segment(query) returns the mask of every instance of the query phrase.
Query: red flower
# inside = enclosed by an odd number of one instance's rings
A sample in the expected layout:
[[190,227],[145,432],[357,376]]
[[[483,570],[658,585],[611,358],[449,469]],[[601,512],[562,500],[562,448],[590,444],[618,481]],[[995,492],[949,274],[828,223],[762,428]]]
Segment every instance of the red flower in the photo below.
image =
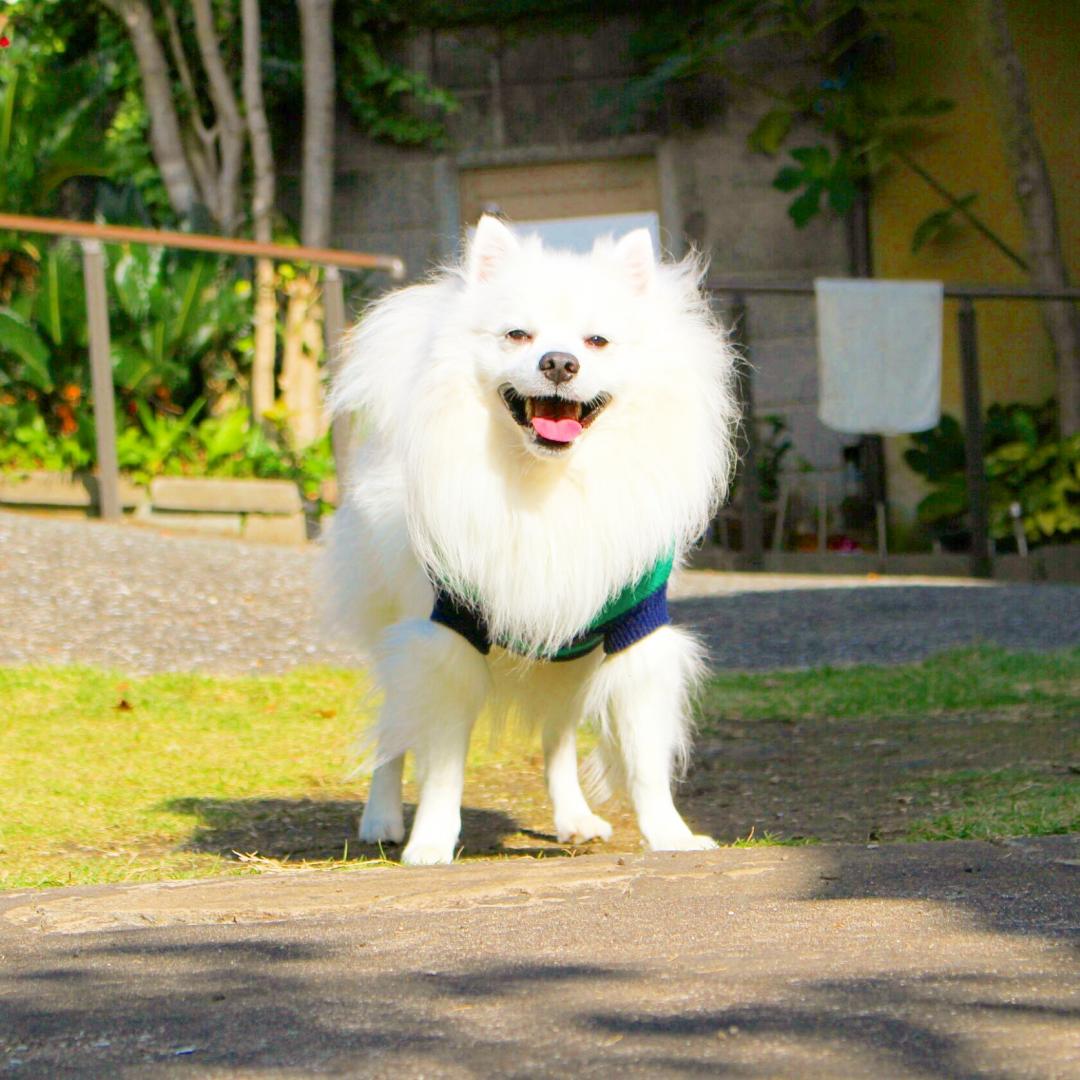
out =
[[78,430],[78,425],[71,408],[68,404],[61,403],[56,408],[56,413],[60,420],[60,426],[61,434],[66,435],[72,434]]

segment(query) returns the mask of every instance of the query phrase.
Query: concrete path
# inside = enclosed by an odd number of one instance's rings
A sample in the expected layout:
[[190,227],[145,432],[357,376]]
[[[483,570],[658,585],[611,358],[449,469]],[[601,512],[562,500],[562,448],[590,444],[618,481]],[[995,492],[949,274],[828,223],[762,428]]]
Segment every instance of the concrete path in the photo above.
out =
[[507,861],[422,870],[383,868],[280,874],[258,878],[15,894],[0,898],[0,1074],[21,1077],[112,1076],[608,1077],[621,1076],[1068,1078],[1080,1077],[1080,841],[1065,837],[1000,844],[964,843],[886,847],[761,848],[688,854]]

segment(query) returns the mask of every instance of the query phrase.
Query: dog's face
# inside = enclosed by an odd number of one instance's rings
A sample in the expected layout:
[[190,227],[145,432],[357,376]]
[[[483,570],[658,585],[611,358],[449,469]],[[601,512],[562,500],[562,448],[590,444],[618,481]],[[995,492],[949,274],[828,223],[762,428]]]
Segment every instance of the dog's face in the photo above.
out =
[[546,251],[534,240],[521,242],[496,218],[484,216],[479,223],[466,262],[466,295],[481,380],[502,423],[514,426],[527,449],[540,458],[564,458],[589,437],[592,427],[604,424],[606,410],[616,408],[632,386],[639,394],[655,374],[643,347],[644,320],[656,266],[651,239],[646,229],[631,233],[616,244],[598,245],[589,256]]

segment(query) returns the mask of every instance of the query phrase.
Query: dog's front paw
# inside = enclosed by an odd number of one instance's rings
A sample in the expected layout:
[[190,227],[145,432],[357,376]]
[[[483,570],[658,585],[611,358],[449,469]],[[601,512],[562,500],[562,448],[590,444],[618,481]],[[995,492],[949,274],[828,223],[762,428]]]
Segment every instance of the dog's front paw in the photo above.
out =
[[413,839],[409,842],[402,853],[401,860],[402,864],[412,866],[446,865],[452,863],[454,859],[454,843],[448,845],[438,842],[418,840]]
[[694,834],[688,830],[657,837],[650,837],[648,843],[651,850],[656,851],[695,851],[716,849],[719,845],[713,838],[704,834]]
[[605,841],[609,840],[612,834],[612,826],[604,819],[588,811],[574,817],[556,820],[556,830],[557,838],[560,843],[584,843],[590,840],[597,839]]
[[405,834],[405,826],[400,812],[396,814],[383,814],[366,807],[360,822],[358,834],[361,842],[370,844],[387,843],[399,844],[403,841]]

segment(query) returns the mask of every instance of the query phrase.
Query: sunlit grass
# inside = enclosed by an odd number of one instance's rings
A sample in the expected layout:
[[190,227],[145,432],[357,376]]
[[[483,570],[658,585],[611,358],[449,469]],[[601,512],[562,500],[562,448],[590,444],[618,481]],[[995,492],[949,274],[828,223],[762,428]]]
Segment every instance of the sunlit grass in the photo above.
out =
[[232,862],[217,854],[183,849],[193,827],[191,812],[184,812],[184,797],[234,802],[243,798],[310,799],[356,798],[357,784],[343,781],[362,683],[356,674],[331,670],[306,671],[274,678],[218,678],[180,673],[133,679],[90,669],[0,669],[0,699],[5,704],[0,736],[0,788],[4,793],[4,813],[0,821],[0,888],[191,876],[258,869],[258,865]]
[[941,712],[1004,708],[1011,705],[1076,709],[1080,703],[1080,648],[1047,653],[1017,653],[986,647],[951,651],[920,663],[890,666],[823,667],[805,671],[766,673],[721,673],[710,680],[701,708],[706,727],[712,717],[803,720],[814,718],[840,718],[876,715],[929,715]]
[[952,809],[911,826],[908,837],[913,840],[993,839],[1022,835],[1048,835],[1080,832],[1080,776],[1070,773],[1063,777],[1048,777],[1032,769],[964,770],[939,774],[920,783],[924,789],[948,789]]
[[[352,841],[365,784],[347,776],[367,685],[362,673],[313,669],[274,677],[212,677],[187,673],[138,677],[81,668],[0,668],[0,888],[152,880],[312,866],[330,868],[388,861]],[[1050,654],[1013,654],[990,648],[955,652],[921,664],[756,674],[721,673],[709,682],[701,712],[702,728],[767,720],[826,726],[843,717],[872,737],[884,717],[905,717],[904,724],[927,733],[928,754],[936,752],[931,734],[945,731],[951,717],[1015,708],[1020,726],[1029,715],[1063,738],[1056,772],[1034,768],[955,771],[896,779],[916,791],[921,820],[912,822],[909,839],[945,839],[1080,831],[1080,778],[1067,770],[1076,744],[1080,649]],[[494,747],[482,735],[475,740],[468,798],[479,812],[503,813],[502,821],[547,821],[539,747],[512,739]],[[740,839],[735,846],[798,842],[765,832]],[[831,782],[843,783],[844,761],[836,761]],[[525,849],[544,854],[526,835]]]

